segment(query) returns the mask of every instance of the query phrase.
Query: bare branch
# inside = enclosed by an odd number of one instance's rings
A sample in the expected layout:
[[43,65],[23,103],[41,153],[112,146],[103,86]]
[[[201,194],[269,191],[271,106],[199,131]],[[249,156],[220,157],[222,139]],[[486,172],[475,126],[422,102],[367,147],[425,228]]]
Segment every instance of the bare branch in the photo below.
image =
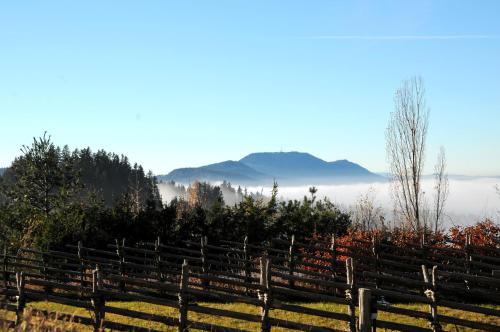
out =
[[445,204],[447,200],[449,193],[449,186],[448,175],[446,172],[446,160],[445,151],[443,147],[441,147],[438,156],[437,162],[434,169],[435,186],[434,209],[434,232],[439,232],[442,222],[442,218]]
[[391,115],[390,121],[386,133],[386,150],[392,176],[392,193],[396,209],[403,216],[406,223],[415,231],[420,231],[422,227],[422,199],[421,178],[423,170],[425,155],[425,145],[427,133],[429,112],[426,105],[424,84],[421,78],[416,77],[402,83],[401,87],[395,92],[395,110]]

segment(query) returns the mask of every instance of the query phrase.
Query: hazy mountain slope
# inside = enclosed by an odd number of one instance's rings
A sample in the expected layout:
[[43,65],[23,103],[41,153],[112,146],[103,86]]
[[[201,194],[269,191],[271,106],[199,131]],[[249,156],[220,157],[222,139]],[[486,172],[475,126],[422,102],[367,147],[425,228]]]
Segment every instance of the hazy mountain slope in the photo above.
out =
[[253,153],[241,159],[240,162],[245,164],[260,172],[269,174],[275,177],[291,177],[289,178],[308,176],[312,174],[329,174],[329,167],[328,162],[313,156],[309,153],[293,152],[273,152],[265,153]]
[[358,164],[351,162],[347,160],[338,160],[333,162],[329,162],[329,168],[334,174],[334,176],[373,176],[377,177],[379,176],[371,172]]
[[183,183],[190,183],[195,180],[206,181],[228,181],[240,184],[263,184],[268,185],[274,179],[281,184],[317,184],[337,182],[354,182],[379,181],[384,179],[359,165],[346,160],[340,160],[332,162],[327,162],[308,153],[294,152],[264,152],[250,154],[238,161],[227,161],[195,168],[180,168],[158,178],[164,181],[172,181]]
[[339,182],[377,181],[382,180],[382,178],[357,164],[346,160],[341,160],[330,162],[325,161],[308,153],[296,152],[276,152],[272,153],[253,153],[241,159],[240,162],[244,163],[258,171],[268,174],[283,184],[300,184],[313,183],[317,184]]
[[237,161],[224,161],[224,162],[212,164],[195,168],[182,168],[176,169],[166,175],[158,176],[158,179],[164,181],[173,181],[181,183],[190,183],[196,180],[203,181],[221,181],[225,180],[230,182],[247,183],[255,182],[269,177],[259,172],[244,164]]

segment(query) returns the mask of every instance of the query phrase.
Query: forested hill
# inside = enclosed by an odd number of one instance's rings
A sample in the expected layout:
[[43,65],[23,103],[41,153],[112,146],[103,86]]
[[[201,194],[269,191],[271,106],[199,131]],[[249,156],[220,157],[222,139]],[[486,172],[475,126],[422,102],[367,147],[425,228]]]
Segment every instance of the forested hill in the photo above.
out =
[[[71,151],[67,147],[59,148],[53,144],[48,136],[33,139],[31,146],[22,146],[22,155],[17,157],[0,179],[0,248],[9,247],[13,252],[21,247],[51,248],[57,250],[66,250],[66,244],[74,244],[81,240],[88,247],[105,248],[116,239],[127,238],[128,243],[151,242],[159,237],[167,243],[208,236],[215,243],[222,239],[235,241],[247,236],[251,243],[262,243],[271,239],[296,234],[298,239],[309,238],[316,234],[344,234],[350,223],[350,216],[340,210],[327,199],[317,200],[313,192],[301,201],[277,201],[278,187],[274,186],[269,199],[247,193],[241,188],[234,188],[227,183],[217,186],[196,182],[185,188],[173,185],[183,198],[171,200],[168,204],[161,204],[155,177],[150,173],[146,174],[140,165],[131,165],[126,157],[103,151],[93,152],[89,148]],[[230,205],[224,205],[223,194],[231,192],[235,199]]]
[[298,152],[264,152],[250,154],[237,161],[227,161],[194,168],[181,168],[173,170],[169,174],[157,177],[163,181],[173,181],[188,184],[196,180],[216,182],[228,181],[234,183],[246,185],[263,185],[271,183],[275,180],[282,185],[308,185],[315,184],[383,181],[383,178],[371,172],[358,164],[345,160],[339,160],[331,162],[327,162],[308,153]]
[[[119,204],[127,204],[134,205],[136,209],[140,210],[148,204],[154,204],[160,202],[156,179],[151,172],[146,174],[141,166],[136,164],[131,165],[127,157],[101,150],[94,152],[87,148],[70,152],[67,147],[61,148],[49,145],[43,155],[36,155],[36,152],[16,158],[11,167],[4,169],[2,180],[3,184],[10,189],[12,199],[29,191],[36,191],[38,179],[49,177],[51,182],[50,188],[44,188],[49,190],[49,197],[60,197],[58,192],[62,191],[66,193],[70,202],[87,201],[91,198],[109,207]],[[42,192],[32,194],[39,198],[41,210],[49,210],[51,205],[57,205],[56,201],[44,207]],[[31,166],[40,162],[48,163],[47,174],[42,174],[43,170]]]
[[101,150],[95,153],[94,154],[89,148],[81,150],[75,150],[72,155],[75,157],[75,168],[80,171],[80,179],[85,189],[90,192],[97,193],[105,202],[109,206],[130,196],[129,199],[136,200],[141,206],[145,206],[148,200],[159,200],[158,190],[155,178],[151,171],[146,174],[142,167],[136,164],[131,165],[127,157],[122,155],[121,156]]
[[0,176],[3,175],[7,168],[0,168]]

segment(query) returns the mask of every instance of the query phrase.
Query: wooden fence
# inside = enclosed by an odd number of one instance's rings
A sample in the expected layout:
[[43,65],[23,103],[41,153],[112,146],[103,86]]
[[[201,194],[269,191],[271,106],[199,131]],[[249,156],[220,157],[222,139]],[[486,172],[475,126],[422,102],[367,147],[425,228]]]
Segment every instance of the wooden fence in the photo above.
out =
[[[147,329],[115,322],[106,318],[107,313],[157,322],[168,328],[184,331],[191,329],[214,331],[242,331],[238,329],[190,320],[190,312],[260,323],[260,331],[269,331],[276,326],[301,331],[336,331],[331,328],[275,318],[270,314],[274,309],[327,318],[339,322],[349,331],[365,331],[382,328],[404,331],[439,331],[444,323],[488,331],[500,331],[499,326],[440,314],[440,308],[445,307],[500,318],[500,311],[476,304],[485,302],[500,304],[500,279],[497,274],[500,269],[500,248],[473,247],[468,238],[465,248],[435,247],[426,245],[398,247],[378,241],[360,241],[359,245],[353,246],[317,242],[300,243],[294,240],[275,240],[267,245],[250,244],[246,239],[242,243],[226,242],[213,245],[204,237],[198,241],[186,241],[181,245],[163,244],[159,241],[129,247],[124,240],[109,245],[107,250],[88,248],[79,243],[75,246],[68,246],[68,252],[21,249],[16,254],[3,253],[3,286],[1,293],[5,309],[16,313],[16,320],[4,322],[14,327],[21,322],[23,310],[28,302],[45,300],[90,310],[93,318],[76,316],[72,320],[93,327],[95,331],[105,328],[128,331],[142,331]],[[145,313],[109,305],[110,300],[147,302],[172,308],[178,313],[178,317]],[[260,315],[213,308],[201,304],[207,301],[240,302],[260,307]],[[429,321],[429,329],[376,319],[381,311]],[[335,312],[310,308],[290,303],[291,300],[332,302],[345,306],[347,313]],[[392,305],[388,302],[404,302],[428,304],[428,312],[412,310]],[[38,310],[39,314],[56,318],[55,313]],[[70,315],[59,314],[58,319],[67,319]]]

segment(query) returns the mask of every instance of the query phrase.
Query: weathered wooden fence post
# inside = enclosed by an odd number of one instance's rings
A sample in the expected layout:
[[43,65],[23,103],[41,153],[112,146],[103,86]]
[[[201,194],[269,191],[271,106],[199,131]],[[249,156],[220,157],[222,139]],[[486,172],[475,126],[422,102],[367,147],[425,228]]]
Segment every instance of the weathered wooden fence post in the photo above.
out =
[[[122,245],[120,246],[118,239],[115,239],[116,251],[118,257],[119,265],[119,273],[121,277],[124,277],[125,275],[124,262],[125,264],[125,248],[124,250],[125,244],[125,238],[123,238],[122,241]],[[121,292],[125,292],[125,283],[122,279],[119,282],[119,288]]]
[[[245,236],[243,244],[243,248],[244,268],[244,282],[247,283],[251,283],[251,271],[250,254],[248,244],[248,236]],[[245,292],[247,296],[250,292],[250,288],[246,287]]]
[[330,249],[331,253],[331,271],[333,280],[335,280],[336,275],[335,271],[337,260],[337,246],[335,234],[332,234],[331,239]]
[[[379,247],[377,238],[374,234],[374,236],[372,236],[372,253],[375,260],[375,272],[378,276],[380,273],[380,266]],[[381,280],[377,277],[375,281],[377,290],[380,287]]]
[[155,263],[157,271],[157,277],[159,281],[163,282],[165,281],[165,277],[163,273],[162,266],[161,249],[160,244],[161,246],[160,237],[158,236],[154,246],[155,256]]
[[[160,236],[158,236],[154,243],[155,261],[156,270],[157,276],[158,281],[163,282],[165,282],[166,278],[163,272],[163,261],[161,255],[161,241]],[[165,295],[165,290],[162,289],[158,291],[162,296]]]
[[[288,263],[288,270],[289,276],[293,278],[295,267],[295,249],[296,251],[295,244],[295,235],[292,235],[290,244],[289,248]],[[288,281],[289,287],[293,289],[295,286],[295,281],[291,278]]]
[[359,291],[359,332],[371,332],[372,328],[372,313],[371,309],[372,301],[372,297],[371,290],[366,288],[360,288]]
[[[49,281],[50,278],[49,273],[48,266],[49,268],[51,264],[50,261],[50,255],[48,258],[47,255],[44,253],[42,253],[42,266],[43,280],[45,281]],[[43,287],[45,295],[47,296],[52,292],[52,288],[50,286],[44,285]]]
[[431,314],[433,319],[432,326],[434,332],[441,332],[442,328],[439,322],[438,317],[438,309],[437,278],[437,272],[438,274],[437,266],[433,266],[432,273],[432,292],[433,290],[432,297],[432,301],[433,301],[431,309]]
[[83,255],[83,246],[82,241],[78,241],[77,248],[77,253],[80,265],[79,269],[80,275],[80,286],[81,288],[80,293],[80,297],[84,297],[85,277],[85,267]]
[[189,279],[189,266],[187,260],[183,260],[182,269],[180,283],[180,287],[178,295],[179,313],[179,319],[178,332],[188,332],[188,295],[187,291]]
[[[335,281],[337,275],[335,269],[336,269],[337,261],[337,247],[335,234],[332,234],[331,238],[330,249],[331,258],[330,265],[331,277],[333,281]],[[338,295],[338,290],[339,289],[335,288],[333,289],[334,295]]]
[[427,260],[430,259],[429,256],[429,247],[427,244],[426,234],[425,231],[424,231],[421,236],[420,241],[420,253],[419,257],[423,260]]
[[336,264],[337,258],[337,243],[335,234],[332,234],[331,239],[330,247],[332,258],[332,268],[334,268]]
[[[206,236],[202,236],[201,238],[200,249],[201,255],[202,273],[204,274],[208,274],[209,270],[208,264],[207,261],[207,246],[208,240]],[[203,290],[207,290],[210,284],[210,281],[206,279],[202,279],[202,284]]]
[[349,324],[349,330],[352,332],[356,332],[356,315],[355,306],[356,308],[355,301],[354,274],[354,264],[353,260],[350,256],[346,261],[346,273],[347,285],[348,287],[345,292],[346,299],[348,302],[348,313],[350,317]]
[[7,289],[8,287],[10,275],[8,269],[8,262],[9,264],[8,258],[8,254],[7,247],[4,248],[3,257],[3,263],[2,261],[3,269],[3,280],[4,288]]
[[269,317],[269,312],[272,304],[271,283],[271,266],[269,258],[265,255],[260,258],[260,268],[261,272],[260,277],[260,285],[262,288],[259,292],[259,298],[262,302],[261,315],[261,332],[271,332],[271,323]]
[[25,289],[25,277],[23,273],[24,272],[17,272],[16,275],[16,287],[18,292],[16,304],[16,316],[15,325],[18,326],[21,324],[23,318],[24,310],[26,304]]
[[465,253],[465,264],[466,273],[469,274],[471,273],[471,265],[470,263],[472,259],[471,255],[472,247],[472,238],[471,234],[466,234],[464,249]]
[[441,332],[442,328],[440,324],[438,319],[437,290],[437,266],[434,266],[432,269],[431,279],[429,278],[428,271],[425,265],[422,265],[422,272],[424,281],[427,285],[427,290],[426,288],[425,295],[432,301],[429,307],[431,316],[430,323],[433,332]]
[[93,307],[94,315],[94,331],[99,331],[104,330],[105,312],[105,299],[103,295],[100,291],[102,288],[102,276],[101,271],[98,264],[96,265],[96,269],[92,271],[92,293],[91,302]]

